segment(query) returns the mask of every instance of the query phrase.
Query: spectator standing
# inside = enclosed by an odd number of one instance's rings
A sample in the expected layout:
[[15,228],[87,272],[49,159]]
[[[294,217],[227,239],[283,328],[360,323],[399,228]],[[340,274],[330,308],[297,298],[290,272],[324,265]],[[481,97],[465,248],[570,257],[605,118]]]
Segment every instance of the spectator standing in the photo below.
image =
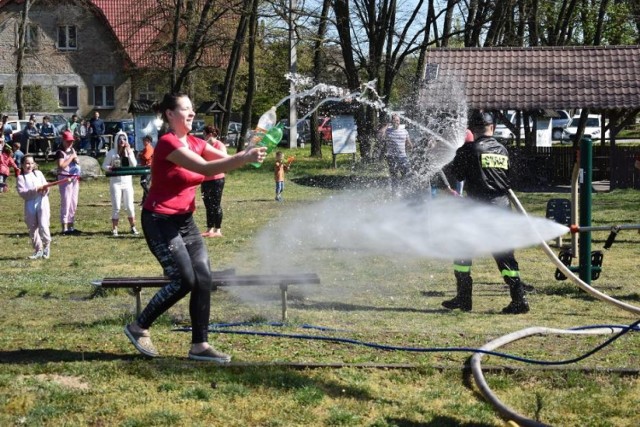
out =
[[[453,171],[457,179],[466,182],[467,190],[467,197],[482,203],[486,203],[505,209],[510,209],[509,199],[507,194],[510,187],[508,176],[509,166],[509,152],[493,136],[495,120],[492,114],[481,110],[477,110],[471,113],[469,121],[470,128],[475,138],[474,142],[464,144],[457,151],[453,163]],[[519,267],[514,255],[514,250],[493,255],[503,279],[509,287],[512,302],[501,311],[505,314],[520,314],[529,312],[529,305],[525,295],[525,284],[520,280]],[[472,311],[472,282],[471,271],[472,261],[468,259],[454,260],[454,273],[457,284],[457,293],[455,298],[441,303],[446,309],[460,309],[464,311]]]
[[[112,210],[112,236],[118,236],[119,214],[122,202],[124,202],[124,207],[127,212],[130,227],[132,235],[138,235],[139,233],[136,227],[135,219],[134,200],[134,192],[131,175],[110,176],[110,190]],[[120,167],[134,167],[138,165],[132,148],[130,147],[126,133],[120,131],[115,136],[116,143],[113,148],[108,151],[103,161],[102,168],[106,171],[111,171]]]
[[91,137],[91,142],[92,146],[93,156],[97,158],[104,143],[103,136],[106,130],[104,121],[100,117],[100,113],[96,110],[93,117],[90,121],[89,130]]
[[[470,129],[466,129],[464,143],[469,143],[474,142],[475,139],[473,134]],[[463,195],[464,185],[464,181],[456,181],[456,189],[457,193],[461,196]]]
[[29,256],[29,259],[48,259],[50,255],[50,244],[51,240],[50,227],[50,206],[48,194],[49,192],[46,179],[35,163],[33,156],[29,155],[24,157],[24,162],[21,175],[17,179],[17,192],[24,201],[24,220],[28,228],[30,237],[34,251],[33,255]]
[[75,140],[78,145],[77,146],[78,150],[80,149],[79,142],[80,140],[78,136],[76,131],[79,126],[80,126],[80,122],[78,116],[75,114],[73,114],[68,124],[68,129],[72,134],[73,135]]
[[401,182],[409,172],[409,163],[406,152],[412,148],[412,144],[406,128],[400,125],[400,118],[398,114],[392,114],[391,118],[391,122],[384,125],[378,130],[378,137],[380,141],[383,141],[385,157],[388,165],[392,192],[397,195]]
[[56,162],[58,167],[58,180],[62,180],[66,178],[73,177],[78,178],[58,184],[61,198],[60,211],[60,219],[62,227],[62,234],[67,235],[76,235],[82,232],[74,228],[75,218],[78,203],[79,193],[79,189],[80,167],[77,162],[78,156],[73,146],[74,142],[74,138],[70,131],[64,131],[62,135],[62,145],[55,155]]
[[[149,135],[145,135],[142,140],[143,144],[143,148],[138,154],[139,161],[139,165],[142,166],[151,167],[153,158],[154,149],[152,143],[152,137]],[[151,175],[150,173],[148,174],[141,175],[140,180],[140,184],[143,190],[142,202],[139,204],[143,205],[149,192]]]
[[4,139],[0,139],[0,193],[7,192],[9,188],[7,185],[8,178],[10,173],[10,169],[13,168],[15,176],[17,178],[20,174],[20,170],[17,166],[13,158],[13,154],[11,149],[8,144],[5,143]]
[[79,151],[84,154],[88,152],[90,148],[89,140],[88,138],[89,132],[88,128],[89,124],[86,120],[82,119],[79,124],[75,127],[74,134],[74,139],[79,142]]
[[[206,212],[207,231],[201,234],[205,237],[222,237],[221,228],[223,213],[221,202],[225,181],[225,173],[205,177],[201,187],[201,192]],[[223,158],[227,157],[227,152],[225,144],[218,139],[219,131],[215,126],[208,125],[204,127],[204,134],[206,142],[215,150],[219,152],[218,158]]]
[[7,122],[8,122],[8,116],[3,114],[2,119],[2,126],[3,138],[5,143],[10,143],[12,140],[13,129],[12,128]]
[[214,160],[217,155],[206,142],[190,134],[195,113],[189,96],[182,94],[166,94],[157,109],[170,130],[160,137],[154,151],[151,187],[143,208],[141,217],[145,238],[149,248],[160,263],[170,283],[155,294],[135,321],[125,327],[124,332],[138,351],[150,357],[159,356],[150,338],[149,329],[156,319],[190,292],[189,304],[192,328],[192,341],[188,357],[195,360],[228,363],[232,357],[212,348],[208,342],[208,331],[210,318],[211,280],[210,263],[206,246],[193,217],[196,187],[201,184],[204,177],[235,169],[251,162],[262,162],[266,154],[266,147],[254,147],[223,159]]
[[22,168],[22,162],[25,155],[24,154],[21,150],[21,145],[18,141],[13,144],[13,155],[14,163],[15,161],[17,167],[20,169]]

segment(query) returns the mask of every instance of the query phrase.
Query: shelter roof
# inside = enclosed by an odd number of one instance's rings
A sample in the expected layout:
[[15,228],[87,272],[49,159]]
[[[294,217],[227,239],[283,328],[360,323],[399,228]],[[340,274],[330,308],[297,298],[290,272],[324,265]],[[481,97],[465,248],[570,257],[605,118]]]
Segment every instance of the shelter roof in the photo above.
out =
[[216,112],[226,112],[226,110],[222,104],[219,101],[215,100],[213,101],[206,101],[201,104],[196,111],[197,114],[212,114]]
[[640,45],[633,46],[567,47],[502,48],[452,48],[430,49],[427,53],[427,84],[430,90],[450,91],[450,85],[440,85],[437,83],[450,77],[462,84],[470,108],[533,110],[540,109],[560,109],[589,108],[593,110],[640,109]]

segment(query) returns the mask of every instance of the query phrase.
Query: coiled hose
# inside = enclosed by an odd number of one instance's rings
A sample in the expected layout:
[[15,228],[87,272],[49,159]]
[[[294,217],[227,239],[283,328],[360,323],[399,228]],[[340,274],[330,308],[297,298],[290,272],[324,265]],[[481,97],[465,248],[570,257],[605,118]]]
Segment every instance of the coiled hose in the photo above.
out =
[[[481,352],[475,353],[471,359],[471,369],[475,381],[482,394],[512,426],[515,422],[520,426],[532,427],[548,426],[545,424],[522,416],[500,401],[489,387],[483,375],[480,362],[487,351],[492,351],[502,346],[517,340],[534,335],[555,334],[603,334],[620,333],[624,328],[611,327],[582,330],[568,330],[540,327],[531,327],[505,335],[489,342],[480,348]],[[617,300],[596,290],[577,276],[566,266],[560,260],[541,237],[541,244],[544,251],[559,270],[590,295],[598,299],[635,314],[640,314],[640,308]],[[513,191],[509,189],[509,198],[522,214],[528,217],[527,213]]]

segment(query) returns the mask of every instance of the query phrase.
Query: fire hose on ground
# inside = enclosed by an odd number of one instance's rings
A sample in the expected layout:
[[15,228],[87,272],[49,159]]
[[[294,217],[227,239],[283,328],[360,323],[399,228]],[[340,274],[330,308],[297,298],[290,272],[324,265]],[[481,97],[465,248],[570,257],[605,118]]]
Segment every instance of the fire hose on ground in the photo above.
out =
[[[481,347],[482,352],[475,353],[471,359],[471,368],[474,379],[482,394],[498,411],[503,417],[520,425],[534,427],[545,426],[545,424],[522,416],[501,402],[491,390],[484,378],[480,363],[486,351],[490,351],[517,340],[534,335],[549,334],[593,334],[620,333],[622,329],[609,327],[587,330],[567,330],[538,327],[531,327],[503,336],[488,343]],[[584,291],[595,298],[635,314],[640,314],[640,308],[615,299],[595,289],[575,275],[554,253],[544,239],[540,239],[543,250],[562,273]],[[509,189],[509,196],[512,202],[523,215],[529,216],[513,191]],[[635,322],[636,326],[640,322]]]

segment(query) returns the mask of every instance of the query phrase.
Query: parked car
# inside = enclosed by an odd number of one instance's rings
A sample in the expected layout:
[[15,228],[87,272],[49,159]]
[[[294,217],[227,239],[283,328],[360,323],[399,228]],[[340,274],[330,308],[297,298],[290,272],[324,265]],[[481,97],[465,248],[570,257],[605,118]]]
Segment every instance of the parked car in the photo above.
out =
[[552,139],[557,140],[562,139],[562,135],[564,130],[570,125],[572,120],[570,115],[567,111],[563,110],[555,110],[559,117],[552,117]]
[[[571,121],[569,113],[563,110],[556,110],[557,117],[551,117],[552,135],[552,139],[558,140],[562,138],[562,133],[569,125]],[[515,135],[504,123],[497,123],[494,133],[494,137],[501,142],[509,142],[515,139]],[[516,123],[516,111],[509,111],[507,114],[509,120],[515,127]],[[524,122],[522,122],[520,129],[520,139],[524,138],[525,136]],[[533,119],[530,118],[529,124],[532,129],[533,126]]]
[[49,116],[51,120],[51,122],[55,127],[58,133],[59,134],[68,128],[68,121],[63,115],[59,114],[49,114]]
[[195,119],[197,120],[193,120],[192,125],[191,133],[195,136],[202,138],[204,137],[204,128],[206,125],[205,121],[200,119]]
[[[304,144],[310,141],[311,136],[310,121],[306,119],[302,121],[298,121],[297,126],[297,142],[296,146],[300,147]],[[290,128],[288,119],[284,119],[279,122],[284,125],[283,130],[283,136],[279,146],[289,147],[289,140]]]
[[[516,138],[515,135],[509,127],[505,124],[500,121],[499,120],[495,127],[494,132],[494,138],[500,142],[508,143],[512,141]],[[506,116],[510,123],[515,126],[517,122],[517,117],[515,111],[508,111]],[[520,129],[520,137],[521,139],[525,137],[524,122],[522,122]],[[533,122],[530,118],[530,126],[533,126]]]
[[326,142],[332,142],[332,136],[331,117],[319,117],[318,120],[318,131],[322,140]]
[[[589,136],[593,139],[601,139],[601,116],[596,114],[589,114],[585,125],[584,136]],[[571,124],[564,130],[562,137],[562,142],[568,141],[566,142],[572,141],[572,138],[577,134],[577,128],[580,118],[579,114],[572,118]],[[607,131],[604,136],[607,140],[609,137],[609,131]]]
[[20,132],[28,126],[29,120],[7,120],[7,125],[11,127],[12,131],[12,136],[17,133]]
[[223,142],[228,146],[234,147],[237,145],[238,141],[242,128],[242,123],[238,122],[229,122],[227,131],[227,135],[222,138]]
[[113,137],[120,131],[124,131],[128,137],[129,143],[133,146],[135,142],[135,130],[134,121],[130,119],[123,119],[121,120],[113,120],[105,121],[105,134],[110,135]]

